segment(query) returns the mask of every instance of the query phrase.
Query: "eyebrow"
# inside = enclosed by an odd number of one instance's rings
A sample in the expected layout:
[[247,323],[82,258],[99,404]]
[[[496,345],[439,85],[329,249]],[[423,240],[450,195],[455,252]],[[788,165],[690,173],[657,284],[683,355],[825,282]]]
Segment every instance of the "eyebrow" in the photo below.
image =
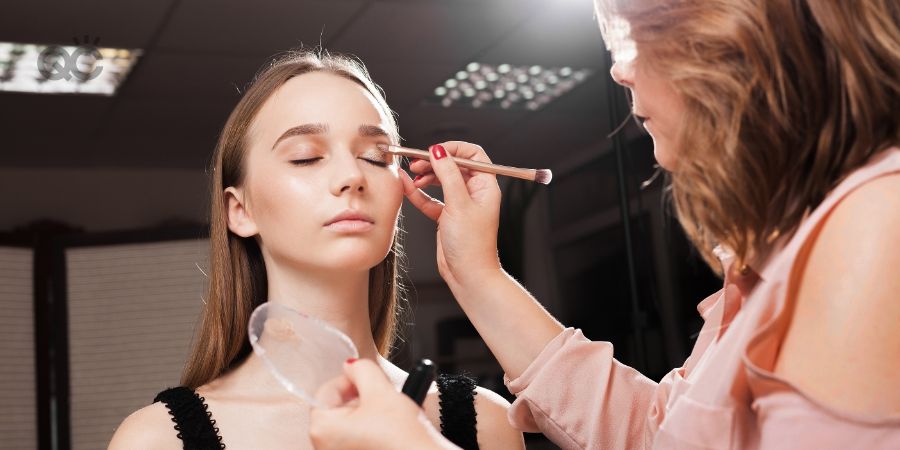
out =
[[390,137],[389,133],[382,128],[378,126],[370,125],[361,125],[358,129],[359,135],[363,137]]
[[327,124],[315,123],[305,124],[296,126],[288,129],[274,142],[272,149],[273,149],[283,140],[295,136],[308,135],[323,134],[327,133],[329,127]]
[[[324,134],[328,132],[329,128],[327,124],[317,123],[310,123],[296,126],[288,129],[277,139],[272,148],[273,149],[283,140],[294,136],[309,135]],[[359,135],[363,137],[390,137],[389,133],[379,126],[371,125],[361,125],[358,129]]]

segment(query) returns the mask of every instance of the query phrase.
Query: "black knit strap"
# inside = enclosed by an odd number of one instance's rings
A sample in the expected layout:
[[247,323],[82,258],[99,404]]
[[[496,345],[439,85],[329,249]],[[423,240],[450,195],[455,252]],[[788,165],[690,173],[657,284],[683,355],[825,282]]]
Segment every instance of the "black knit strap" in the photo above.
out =
[[212,418],[204,399],[192,390],[185,387],[174,387],[159,393],[153,402],[163,402],[168,409],[174,423],[178,438],[182,440],[184,450],[217,450],[226,448],[218,434],[219,430],[215,425],[216,421]]
[[476,385],[474,379],[464,375],[454,375],[442,374],[438,376],[437,383],[439,392],[441,428],[442,434],[453,443],[465,450],[478,450],[476,423],[477,424],[476,412],[474,402]]

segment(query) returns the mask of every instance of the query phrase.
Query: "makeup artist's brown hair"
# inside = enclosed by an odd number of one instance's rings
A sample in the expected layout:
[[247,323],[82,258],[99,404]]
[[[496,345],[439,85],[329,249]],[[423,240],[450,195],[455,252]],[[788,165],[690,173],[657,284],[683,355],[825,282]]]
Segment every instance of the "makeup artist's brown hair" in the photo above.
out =
[[736,268],[763,257],[775,237],[792,235],[808,210],[817,206],[842,178],[881,151],[900,142],[900,4],[895,0],[595,0],[596,11],[608,46],[614,46],[617,18],[630,25],[630,38],[637,44],[637,70],[651,70],[669,80],[686,105],[671,189],[676,211],[683,228],[713,268],[720,266],[711,249],[721,243],[736,253]]
[[[399,142],[396,120],[380,89],[371,79],[364,65],[356,59],[320,51],[297,50],[282,55],[260,70],[230,115],[221,133],[211,163],[210,174],[210,255],[206,303],[201,313],[200,326],[182,376],[181,384],[194,389],[212,380],[246,357],[250,351],[247,335],[248,320],[254,308],[267,300],[267,278],[265,265],[256,238],[243,238],[230,232],[227,225],[224,189],[230,186],[240,186],[244,180],[244,159],[249,143],[248,130],[265,101],[280,87],[292,78],[310,72],[326,72],[354,81],[368,90],[388,118],[390,139],[395,143]],[[399,264],[403,254],[398,231],[387,257],[369,272],[369,311],[374,339],[380,353],[387,356],[396,338],[402,289],[399,277]]]

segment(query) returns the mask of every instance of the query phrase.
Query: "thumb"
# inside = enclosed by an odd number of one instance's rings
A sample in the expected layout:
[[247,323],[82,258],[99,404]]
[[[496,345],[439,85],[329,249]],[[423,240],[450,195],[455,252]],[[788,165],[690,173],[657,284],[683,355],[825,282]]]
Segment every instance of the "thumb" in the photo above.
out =
[[355,387],[361,399],[374,395],[385,390],[396,392],[396,388],[391,383],[383,371],[375,362],[365,359],[360,359],[353,362],[344,363],[344,371],[346,376]]
[[450,204],[456,204],[469,200],[469,193],[459,167],[443,146],[439,145],[434,145],[429,148],[430,158],[432,169],[442,185],[445,203]]
[[343,374],[322,385],[316,392],[315,398],[321,407],[328,408],[336,407],[345,405],[358,397],[358,393],[355,387],[347,376]]

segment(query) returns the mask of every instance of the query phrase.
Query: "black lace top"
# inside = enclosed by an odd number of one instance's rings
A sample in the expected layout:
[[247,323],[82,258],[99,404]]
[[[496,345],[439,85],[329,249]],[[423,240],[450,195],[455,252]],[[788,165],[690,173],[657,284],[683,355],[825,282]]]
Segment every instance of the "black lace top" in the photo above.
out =
[[[161,392],[155,397],[154,402],[164,402],[174,423],[174,429],[178,432],[177,437],[182,440],[184,450],[218,450],[226,447],[218,433],[218,429],[204,398],[192,390],[185,387],[174,387]],[[478,449],[476,426],[477,420],[474,404],[475,384],[473,379],[464,375],[451,375],[441,374],[436,381],[439,390],[441,429],[443,435],[455,444],[466,450]]]

